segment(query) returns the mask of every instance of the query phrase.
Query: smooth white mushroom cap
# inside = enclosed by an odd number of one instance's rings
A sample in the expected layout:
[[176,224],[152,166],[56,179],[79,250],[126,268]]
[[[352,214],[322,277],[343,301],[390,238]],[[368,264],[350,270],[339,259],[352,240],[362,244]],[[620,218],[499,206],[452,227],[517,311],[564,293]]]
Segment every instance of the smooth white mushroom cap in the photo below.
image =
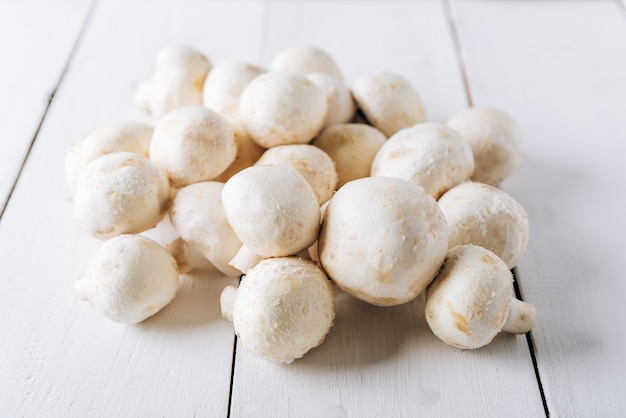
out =
[[435,335],[448,344],[458,348],[471,349],[482,347],[492,341],[502,328],[507,318],[513,293],[513,277],[506,264],[490,251],[475,245],[456,246],[449,251],[439,275],[427,289],[425,310],[427,323]]
[[126,324],[136,324],[155,314],[169,303],[175,296],[178,284],[178,273],[175,259],[167,250],[155,242],[145,237],[134,235],[121,235],[105,242],[98,248],[89,261],[87,269],[87,277],[78,281],[75,286],[80,297],[90,301],[98,312],[111,320]]
[[201,182],[186,186],[178,191],[172,202],[169,213],[173,225],[183,239],[200,250],[203,254],[218,270],[229,276],[239,276],[241,272],[229,265],[229,261],[233,258],[242,245],[226,218],[222,202],[222,191],[225,183],[215,182]]
[[293,46],[285,49],[276,55],[272,61],[271,68],[272,71],[290,72],[305,75],[312,73],[325,73],[340,81],[344,80],[337,65],[331,57],[324,51],[316,47],[304,45],[302,46]]
[[372,165],[371,176],[382,176],[402,178],[423,187],[427,193],[437,199],[448,189],[469,179],[474,169],[474,159],[470,146],[457,132],[443,124],[435,123],[423,123],[401,130],[388,139],[379,151]]
[[311,188],[303,177],[296,171],[290,168],[281,166],[257,166],[247,168],[235,175],[225,184],[222,194],[222,199],[226,216],[237,236],[250,250],[264,257],[278,257],[294,254],[310,246],[318,238],[320,214],[320,207]]
[[349,182],[335,193],[326,211],[318,244],[318,251],[321,264],[334,283],[352,295],[375,305],[390,306],[408,302],[417,296],[435,277],[447,250],[447,231],[445,220],[434,199],[420,187],[401,179],[381,177],[370,177]]
[[277,165],[292,168],[300,173],[312,188],[317,200],[320,205],[332,197],[333,192],[336,190],[338,178],[333,161],[328,154],[319,148],[312,145],[303,144],[299,145],[290,145],[280,146],[268,149],[254,165],[260,166]]
[[338,177],[338,187],[342,187],[347,182],[361,178],[370,176],[370,169],[375,156],[386,140],[385,134],[370,125],[350,123],[352,124],[339,124],[330,126],[323,130],[317,138],[313,141],[313,145],[317,146],[328,154],[334,162]]
[[74,190],[78,176],[83,169],[92,161],[99,157],[109,153],[126,151],[135,153],[147,158],[150,143],[153,132],[153,127],[148,124],[140,122],[119,122],[105,125],[97,128],[71,146],[65,158],[65,175],[70,186]]
[[167,208],[169,200],[169,184],[164,172],[150,161],[136,154],[127,152],[117,152],[102,156],[91,162],[79,175],[73,200],[74,215],[83,230],[97,239],[107,239],[117,235],[128,233],[138,233],[153,227],[161,220]]
[[323,73],[310,73],[306,77],[318,86],[326,91],[328,109],[324,125],[324,127],[336,124],[345,123],[349,122],[355,114],[356,107],[349,88],[340,80],[330,75]]
[[526,250],[529,236],[529,226],[527,214],[523,207],[514,199],[502,190],[482,183],[466,182],[451,189],[439,199],[438,204],[446,218],[449,231],[449,249],[458,245],[473,244],[483,247],[493,252],[506,263],[509,268],[515,267]]
[[355,80],[352,86],[353,97],[370,122],[384,133],[388,138],[400,130],[428,120],[421,98],[415,89],[406,78],[398,74],[386,72],[379,72],[365,75]]
[[201,106],[190,106],[174,110],[163,117],[156,126],[150,147],[150,159],[164,170],[175,187],[182,187],[189,184],[213,179],[222,173],[235,159],[237,148],[233,127],[223,118],[213,111]]
[[325,91],[304,76],[297,74],[277,72],[269,72],[257,77],[245,88],[240,100],[239,108],[241,120],[252,139],[261,146],[267,148],[280,145],[297,144],[307,143],[318,134],[324,123],[328,107]]
[[154,76],[151,81],[140,86],[135,95],[135,103],[142,109],[148,108],[150,113],[156,118],[160,118],[167,113],[177,108],[185,106],[201,105],[203,86],[206,77],[211,68],[211,63],[205,55],[189,46],[169,46],[161,49],[157,56]]
[[233,124],[232,115],[238,114],[239,102],[244,89],[252,80],[267,71],[260,67],[238,61],[225,61],[212,68],[204,83],[203,98],[204,105],[226,118]]
[[471,146],[475,161],[475,170],[471,180],[497,186],[518,167],[523,157],[522,140],[522,133],[516,122],[509,115],[498,109],[482,107],[473,107],[457,112],[446,121],[447,125],[458,131]]
[[261,262],[244,277],[237,291],[233,311],[233,320],[235,332],[242,343],[250,353],[279,363],[290,363],[295,359],[300,358],[311,349],[321,344],[333,325],[334,315],[334,294],[331,284],[322,270],[310,261],[295,257],[267,259]]

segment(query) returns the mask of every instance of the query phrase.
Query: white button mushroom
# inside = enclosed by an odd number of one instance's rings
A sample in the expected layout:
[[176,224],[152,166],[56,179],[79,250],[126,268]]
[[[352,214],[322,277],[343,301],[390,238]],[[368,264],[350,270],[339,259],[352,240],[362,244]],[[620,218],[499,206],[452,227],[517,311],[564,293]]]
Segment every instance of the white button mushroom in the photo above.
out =
[[76,282],[76,290],[81,299],[90,301],[96,310],[110,320],[126,324],[136,324],[155,314],[168,304],[175,296],[178,284],[178,274],[176,262],[168,251],[155,242],[145,237],[132,235],[121,235],[103,243],[90,259],[87,270],[87,277]]
[[328,107],[325,91],[304,76],[297,74],[277,72],[270,72],[259,76],[249,83],[242,94],[239,107],[241,119],[246,129],[253,140],[263,147],[268,148],[279,145],[298,144],[303,144],[308,142],[318,134],[324,123]]
[[388,138],[400,130],[428,120],[420,96],[407,79],[400,75],[387,72],[379,72],[362,76],[355,80],[352,86],[352,92],[355,100],[370,122],[384,133]]
[[447,250],[447,231],[445,220],[434,199],[420,187],[402,179],[382,177],[371,177],[353,181],[343,186],[332,198],[325,214],[318,245],[321,264],[333,282],[350,294],[375,305],[390,306],[408,302],[417,296],[435,277]]
[[446,124],[456,130],[467,140],[471,147],[475,158],[475,170],[471,180],[497,186],[519,166],[523,155],[521,131],[516,123],[509,115],[498,109],[481,107],[474,107],[457,112],[447,120]]
[[470,244],[475,244],[490,250],[505,262],[509,268],[515,267],[524,253],[528,242],[529,230],[528,218],[524,209],[518,202],[505,192],[492,186],[480,183],[466,182],[455,187],[446,192],[438,201],[439,206],[446,218],[449,231],[449,248],[459,245]]
[[[261,262],[245,276],[236,292],[232,313],[234,328],[239,340],[250,353],[279,363],[290,363],[295,359],[300,358],[311,349],[321,344],[332,327],[335,314],[334,309],[334,294],[331,284],[322,270],[312,262],[296,257],[267,259]],[[234,289],[229,289],[223,300],[226,305]]]
[[255,165],[259,166],[278,165],[292,168],[300,173],[312,188],[319,204],[321,205],[331,197],[337,186],[338,178],[333,161],[328,154],[319,148],[312,145],[303,144],[299,145],[288,145],[275,147],[266,151],[256,163]]
[[256,77],[267,71],[263,68],[238,61],[225,61],[212,68],[204,83],[203,100],[204,105],[221,115],[234,124],[238,120],[239,104],[240,98],[246,86]]
[[371,172],[371,176],[384,176],[402,178],[423,187],[427,193],[437,199],[447,190],[469,179],[474,169],[474,160],[470,146],[457,132],[443,124],[435,123],[423,123],[401,130],[395,134],[382,146],[373,162]]
[[211,68],[211,63],[202,53],[188,46],[169,46],[160,50],[157,56],[154,76],[152,80],[140,86],[135,95],[135,104],[142,110],[148,110],[155,118],[159,118],[171,111],[182,106],[202,105],[202,92],[205,79]]
[[535,321],[535,307],[516,299],[513,293],[513,277],[506,264],[490,251],[475,245],[456,246],[449,251],[439,275],[427,289],[425,310],[427,322],[434,334],[444,342],[455,347],[465,349],[475,349],[488,344],[501,330],[522,334],[529,331]]
[[229,276],[238,276],[242,273],[228,264],[235,255],[242,245],[226,218],[222,202],[222,191],[225,184],[218,182],[201,182],[186,186],[177,192],[172,202],[169,213],[173,225],[184,240],[200,250],[203,254],[218,270]]
[[92,161],[99,157],[109,153],[126,151],[135,153],[147,158],[150,143],[153,132],[153,127],[148,124],[140,122],[119,122],[102,126],[94,130],[74,144],[67,153],[65,160],[65,175],[70,186],[74,190],[78,176],[83,169]]
[[165,171],[175,187],[182,187],[189,184],[213,179],[219,175],[234,161],[237,150],[233,127],[223,118],[213,111],[201,106],[190,106],[177,109],[164,116],[155,127],[153,138],[150,147],[150,159]]
[[325,73],[341,81],[343,80],[340,70],[332,58],[324,51],[316,47],[305,45],[301,46],[294,46],[287,48],[276,55],[272,61],[271,67],[272,71],[289,72],[303,75],[307,75],[311,73]]
[[161,220],[167,209],[169,198],[169,185],[165,173],[150,161],[133,153],[125,152],[117,152],[102,156],[90,163],[79,175],[73,200],[75,217],[83,230],[98,239],[106,239],[125,233],[138,233],[153,227]]
[[318,86],[326,91],[328,109],[324,125],[324,127],[336,124],[345,123],[349,122],[355,114],[355,104],[350,91],[339,79],[324,73],[310,73],[306,77]]
[[241,123],[233,123],[235,138],[237,145],[237,150],[235,159],[222,174],[215,178],[216,181],[225,182],[238,172],[255,164],[264,152],[265,148],[260,147],[257,143],[252,140],[245,128]]
[[312,143],[326,152],[334,162],[338,177],[338,187],[342,187],[347,182],[361,178],[370,176],[370,169],[376,154],[385,142],[386,138],[384,134],[374,127],[363,124],[337,124],[324,129]]
[[225,184],[222,195],[225,214],[234,231],[245,246],[255,253],[265,257],[277,257],[291,255],[309,247],[317,238],[319,229],[320,211],[319,205],[311,188],[303,177],[296,171],[288,167],[276,166],[256,166],[245,169],[234,176]]

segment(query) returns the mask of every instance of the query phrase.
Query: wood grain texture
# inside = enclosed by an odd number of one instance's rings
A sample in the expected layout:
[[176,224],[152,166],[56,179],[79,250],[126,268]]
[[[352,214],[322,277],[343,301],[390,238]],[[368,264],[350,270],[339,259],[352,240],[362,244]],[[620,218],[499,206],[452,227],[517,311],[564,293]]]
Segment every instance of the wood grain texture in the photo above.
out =
[[[335,325],[324,344],[290,365],[278,365],[253,357],[239,343],[237,347],[231,417],[268,416],[329,417],[496,416],[542,416],[544,412],[526,341],[523,337],[500,334],[489,347],[474,351],[462,351],[447,346],[433,336],[424,320],[424,303],[419,299],[401,306],[390,308],[375,307],[340,293],[337,302],[337,315]],[[266,64],[281,48],[298,43],[312,43],[328,51],[338,62],[349,82],[359,75],[376,70],[396,71],[408,77],[422,93],[432,120],[441,120],[467,104],[453,46],[441,3],[436,1],[410,2],[356,2],[345,1],[322,3],[301,1],[289,2],[270,2],[268,42],[264,55]]]
[[46,2],[26,0],[21,2],[5,1],[0,2],[0,54],[2,64],[0,66],[0,124],[3,128],[0,155],[0,214],[10,193],[48,103],[50,96],[56,87],[91,4],[91,0],[58,0]]
[[626,213],[626,200],[623,193],[626,170],[623,160],[626,150],[626,23],[615,1],[509,2],[455,1],[456,15],[472,93],[477,105],[498,105],[518,119],[525,134],[526,156],[519,171],[506,183],[506,187],[528,210],[531,228],[529,248],[518,269],[524,298],[537,306],[537,322],[533,330],[537,361],[550,413],[554,416],[622,416],[626,407],[626,363],[623,357],[626,340],[623,323],[626,311],[622,298],[626,290],[622,266],[626,225],[621,217]]
[[133,117],[131,96],[136,85],[150,76],[157,50],[167,43],[185,42],[200,48],[215,60],[231,57],[254,60],[259,56],[262,4],[255,2],[212,1],[144,2],[109,1],[99,3],[50,110],[0,225],[0,387],[0,416],[227,416],[234,335],[231,325],[220,317],[218,300],[222,287],[237,281],[209,273],[182,279],[178,297],[165,310],[138,326],[124,326],[110,322],[96,314],[90,305],[77,300],[72,283],[84,273],[87,261],[93,250],[92,240],[79,230],[72,217],[70,191],[63,176],[63,159],[70,144],[98,125]]

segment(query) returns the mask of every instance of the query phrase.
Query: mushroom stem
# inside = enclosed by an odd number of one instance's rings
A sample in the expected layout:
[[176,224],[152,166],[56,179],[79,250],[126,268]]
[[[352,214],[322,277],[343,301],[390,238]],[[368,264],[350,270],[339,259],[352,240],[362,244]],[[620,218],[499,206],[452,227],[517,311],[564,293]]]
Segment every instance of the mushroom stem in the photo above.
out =
[[504,331],[516,334],[525,334],[531,329],[535,321],[536,315],[536,310],[535,306],[519,300],[513,297],[509,306],[509,311],[507,319],[502,329]]
[[256,266],[260,262],[266,258],[257,254],[244,245],[243,245],[233,258],[228,264],[245,274],[251,269]]
[[75,290],[80,300],[85,301],[89,301],[89,299],[87,287],[87,278],[85,277],[76,281],[74,285]]
[[177,239],[168,244],[167,248],[173,255],[177,263],[178,270],[181,275],[186,274],[194,270],[204,270],[213,268],[213,266],[209,260],[204,256],[198,248],[189,244],[181,238],[177,238]]
[[221,312],[224,319],[233,322],[233,311],[236,297],[237,293],[237,288],[229,285],[224,288],[221,294],[220,299]]

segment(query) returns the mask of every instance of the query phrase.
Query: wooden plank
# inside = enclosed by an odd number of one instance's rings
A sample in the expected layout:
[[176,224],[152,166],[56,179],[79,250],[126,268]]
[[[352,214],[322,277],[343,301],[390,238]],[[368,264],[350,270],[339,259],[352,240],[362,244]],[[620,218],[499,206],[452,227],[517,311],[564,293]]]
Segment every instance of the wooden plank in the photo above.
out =
[[[290,365],[278,365],[253,357],[239,344],[236,356],[231,416],[322,416],[345,417],[376,416],[380,417],[437,416],[542,416],[543,408],[526,341],[523,337],[500,335],[489,347],[474,351],[462,351],[446,346],[432,335],[424,319],[424,303],[418,299],[408,304],[391,308],[374,307],[342,294],[338,298],[335,326],[324,344]],[[323,8],[315,1],[277,2],[270,3],[268,43],[264,56],[266,61],[284,46],[301,43],[314,43],[335,57],[349,81],[371,70],[392,70],[406,75],[422,92],[432,119],[439,120],[467,104],[448,27],[441,3],[436,1],[412,2],[396,1],[376,2],[326,1]]]
[[70,193],[63,174],[63,159],[70,144],[96,126],[130,117],[133,91],[136,85],[150,76],[157,49],[168,43],[188,43],[202,49],[215,61],[228,57],[257,60],[260,49],[262,3],[215,1],[140,2],[108,1],[99,3],[68,72],[57,94],[0,225],[0,265],[2,288],[0,298],[0,416],[227,416],[234,335],[230,324],[220,318],[218,300],[222,287],[237,280],[224,278],[214,273],[183,279],[177,299],[162,312],[138,326],[121,326],[99,317],[89,305],[78,301],[73,289],[73,282],[82,275],[93,248],[92,240],[80,231],[72,218],[71,203],[66,200]]
[[529,248],[519,268],[521,287],[526,299],[537,306],[538,320],[533,331],[538,366],[550,413],[555,416],[621,416],[626,408],[626,364],[623,360],[626,335],[622,332],[626,306],[621,299],[626,290],[622,265],[626,224],[620,219],[626,211],[623,181],[626,177],[623,157],[626,152],[626,25],[615,1],[518,2],[456,1],[455,5],[471,90],[476,104],[500,106],[518,119],[525,133],[526,156],[520,169],[505,186],[528,209],[531,228]]
[[0,2],[0,54],[2,61],[0,68],[0,124],[3,128],[2,149],[0,153],[0,214],[4,207],[43,114],[48,105],[49,98],[56,86],[87,14],[91,0],[60,0],[47,2],[27,1]]

